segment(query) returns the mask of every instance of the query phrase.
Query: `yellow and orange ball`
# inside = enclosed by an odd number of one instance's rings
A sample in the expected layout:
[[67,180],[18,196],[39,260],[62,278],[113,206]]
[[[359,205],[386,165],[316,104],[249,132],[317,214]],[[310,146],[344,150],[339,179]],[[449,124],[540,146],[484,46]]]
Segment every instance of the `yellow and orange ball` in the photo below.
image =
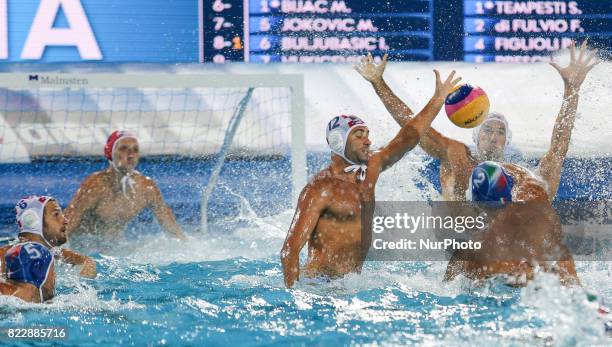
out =
[[489,112],[490,103],[487,95],[481,88],[467,84],[462,84],[454,88],[447,96],[445,102],[445,110],[448,117],[454,124],[462,128],[473,128],[481,124],[486,118]]

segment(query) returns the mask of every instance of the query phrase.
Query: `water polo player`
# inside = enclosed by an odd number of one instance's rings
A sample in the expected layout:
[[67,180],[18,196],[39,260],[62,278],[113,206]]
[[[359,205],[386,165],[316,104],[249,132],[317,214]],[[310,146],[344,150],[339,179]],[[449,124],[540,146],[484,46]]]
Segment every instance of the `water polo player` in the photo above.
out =
[[33,242],[22,242],[11,247],[7,250],[2,258],[2,274],[5,280],[4,282],[0,282],[0,293],[3,295],[11,295],[19,298],[25,301],[39,303],[53,298],[55,291],[55,279],[54,260],[52,255],[46,247],[39,243]]
[[96,172],[85,179],[66,209],[66,214],[69,220],[68,227],[68,233],[82,233],[108,237],[112,240],[121,234],[126,225],[144,209],[149,208],[153,211],[158,221],[168,233],[183,240],[185,236],[177,222],[171,209],[165,202],[159,189],[154,180],[143,175],[135,169],[139,161],[139,144],[135,135],[128,131],[115,131],[110,135],[104,148],[104,154],[109,163],[108,169]]
[[480,203],[484,206],[489,219],[488,228],[480,235],[476,236],[481,243],[481,249],[455,251],[447,267],[445,280],[451,280],[460,273],[473,280],[481,280],[500,275],[505,276],[509,285],[525,285],[527,281],[533,279],[536,268],[559,275],[561,282],[566,285],[580,283],[575,268],[574,261],[567,247],[561,243],[561,221],[552,206],[544,182],[524,168],[513,164],[502,164],[488,161],[478,165],[473,169],[470,180],[469,200]]
[[331,150],[331,165],[318,173],[312,181],[304,187],[300,195],[296,211],[281,252],[281,259],[286,287],[292,287],[300,275],[299,255],[302,248],[308,241],[308,258],[304,273],[306,277],[316,277],[335,278],[350,272],[360,272],[369,245],[368,234],[362,235],[361,225],[371,219],[373,212],[366,207],[375,201],[375,187],[380,173],[402,158],[404,154],[416,146],[443,105],[445,96],[460,79],[453,79],[454,72],[442,83],[439,74],[436,70],[436,89],[434,95],[422,111],[416,117],[405,123],[398,134],[384,147],[376,151],[370,151],[369,129],[362,120],[354,116],[336,116],[328,123],[326,131],[328,144]]
[[[473,154],[465,144],[444,136],[433,128],[424,136],[420,143],[424,151],[440,161],[440,177],[443,198],[448,201],[464,201],[471,171],[480,162],[489,160],[504,161],[505,151],[511,139],[511,135],[507,120],[502,114],[492,113],[481,125],[474,130],[473,137],[476,144],[476,150]],[[576,58],[574,43],[571,47],[571,61],[567,67],[562,68],[555,63],[550,63],[560,74],[564,82],[564,93],[562,105],[554,126],[550,148],[540,161],[538,171],[547,184],[549,198],[554,200],[559,184],[562,165],[568,150],[579,98],[579,90],[589,71],[597,64],[596,51],[587,54],[587,46],[585,42],[580,48],[578,57]],[[384,105],[399,125],[402,126],[414,116],[412,110],[394,94],[383,79],[383,75],[387,59],[386,54],[381,64],[374,64],[371,55],[363,58],[361,63],[355,68],[366,80],[370,81]]]
[[[16,219],[19,229],[18,237],[20,242],[33,242],[44,245],[47,248],[61,260],[69,264],[82,266],[80,273],[82,277],[95,278],[97,274],[96,269],[96,262],[90,258],[61,246],[67,242],[68,235],[66,229],[67,221],[58,203],[53,197],[47,196],[30,196],[21,199],[15,206],[16,215]],[[10,246],[0,248],[0,256],[8,250]]]

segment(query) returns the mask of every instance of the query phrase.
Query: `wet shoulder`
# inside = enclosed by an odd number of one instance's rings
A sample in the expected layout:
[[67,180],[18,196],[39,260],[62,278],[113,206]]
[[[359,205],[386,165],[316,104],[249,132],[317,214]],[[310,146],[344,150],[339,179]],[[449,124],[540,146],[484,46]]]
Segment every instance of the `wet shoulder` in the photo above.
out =
[[530,179],[525,182],[519,186],[516,192],[516,201],[538,201],[545,202],[549,201],[549,197],[547,192],[545,188],[540,183],[535,180]]
[[132,176],[137,183],[144,186],[149,187],[157,187],[156,181],[152,178],[141,173],[137,171],[135,171]]
[[107,174],[106,170],[100,170],[102,171],[98,171],[91,174],[85,178],[84,182],[102,180],[103,178],[104,180],[107,175]]
[[81,184],[80,189],[86,188],[87,189],[101,188],[104,187],[107,180],[107,175],[106,171],[102,170],[104,171],[98,171],[86,177]]
[[156,181],[154,179],[139,172],[135,172],[132,176],[136,182],[137,189],[144,194],[145,199],[149,201],[157,201],[161,199],[163,200],[161,191],[157,185]]
[[527,168],[517,164],[509,163],[503,163],[502,165],[511,177],[512,176],[515,181],[515,184],[517,183],[516,181],[523,182],[526,180],[538,180],[538,178],[532,171]]
[[516,164],[504,163],[503,166],[514,180],[513,195],[516,201],[548,201],[548,195],[545,184],[541,179],[528,169]]
[[311,179],[305,187],[304,186],[303,192],[316,193],[331,192],[332,189],[339,183],[338,179],[334,178],[329,169],[324,169]]
[[332,179],[330,175],[325,174],[321,172],[318,174],[309,181],[305,187],[305,190],[316,191],[324,189],[332,185]]
[[333,178],[333,176],[330,168],[328,167],[327,167],[315,175],[308,183],[308,185],[312,186],[316,186],[329,183]]

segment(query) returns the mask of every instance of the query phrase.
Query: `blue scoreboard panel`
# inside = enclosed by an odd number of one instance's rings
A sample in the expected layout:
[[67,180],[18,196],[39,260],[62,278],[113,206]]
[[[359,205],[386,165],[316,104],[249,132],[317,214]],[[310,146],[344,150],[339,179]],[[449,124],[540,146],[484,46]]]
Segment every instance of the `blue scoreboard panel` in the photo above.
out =
[[347,0],[343,1],[321,0],[214,0],[203,2],[203,48],[202,61],[220,63],[234,61],[261,63],[286,63],[354,62],[367,52],[377,55],[388,52],[392,60],[409,61],[438,60],[463,60],[473,62],[529,62],[550,60],[553,53],[567,47],[573,39],[582,40],[588,37],[591,43],[605,49],[612,45],[612,0],[538,1],[413,0]]
[[573,39],[580,41],[588,38],[592,45],[609,50],[612,44],[612,0],[542,1],[481,1],[465,0],[463,8],[464,20],[464,59],[473,62],[524,62],[549,61],[554,52],[568,47]]
[[586,39],[609,57],[612,44],[612,0],[507,1],[503,0],[129,0],[0,0],[0,62],[36,62],[185,63],[206,62],[297,63],[354,62],[367,52],[377,56],[387,52],[392,60],[405,61],[533,62],[550,60],[556,51],[566,48],[573,41]]
[[354,62],[367,52],[377,55],[388,51],[396,60],[433,60],[433,0],[347,0],[343,1],[307,0],[216,0],[204,3],[204,51],[203,57],[205,62],[215,62],[240,61],[262,63],[280,62],[303,63],[332,62]]

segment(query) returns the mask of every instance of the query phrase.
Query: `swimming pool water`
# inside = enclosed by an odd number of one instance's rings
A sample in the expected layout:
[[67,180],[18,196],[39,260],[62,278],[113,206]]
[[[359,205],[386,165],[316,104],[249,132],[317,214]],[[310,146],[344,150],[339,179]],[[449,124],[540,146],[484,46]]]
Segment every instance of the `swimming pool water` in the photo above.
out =
[[[412,344],[445,345],[530,345],[537,344],[576,345],[608,344],[609,340],[592,304],[587,301],[583,289],[568,289],[560,286],[553,276],[541,276],[524,289],[512,289],[494,281],[476,288],[462,279],[446,284],[441,282],[446,262],[367,262],[362,274],[352,274],[330,283],[303,280],[292,290],[285,289],[278,255],[292,211],[286,211],[270,218],[244,220],[233,232],[213,233],[208,236],[195,236],[186,244],[160,236],[144,236],[136,240],[124,240],[104,254],[93,255],[99,263],[99,277],[94,280],[78,278],[76,270],[60,264],[58,294],[52,303],[41,305],[27,304],[12,298],[0,297],[0,327],[44,325],[68,327],[69,338],[62,343],[73,346],[106,345],[268,345]],[[611,267],[609,262],[584,262],[577,265],[584,286],[598,292],[606,301],[612,301],[612,291],[609,285]]]
[[[67,327],[69,337],[60,343],[72,346],[141,345],[272,345],[419,344],[444,346],[453,345],[568,345],[609,345],[610,341],[592,303],[587,302],[584,288],[563,288],[554,277],[543,275],[523,289],[509,288],[493,280],[478,287],[460,278],[450,283],[442,283],[446,262],[366,262],[363,272],[329,282],[302,281],[292,290],[285,289],[278,255],[293,213],[285,204],[283,194],[269,199],[275,211],[264,214],[249,198],[239,199],[240,208],[233,208],[234,216],[218,218],[209,235],[198,234],[196,228],[188,227],[191,239],[185,243],[167,238],[164,234],[150,233],[145,224],[127,233],[126,238],[112,243],[95,245],[86,238],[78,238],[71,241],[74,248],[97,259],[99,274],[95,281],[77,277],[78,270],[59,264],[58,296],[50,303],[40,305],[24,303],[9,297],[0,297],[0,328],[38,325]],[[397,186],[404,192],[399,198],[418,199],[434,194],[432,180],[420,179],[424,169],[400,167],[382,177],[379,197],[397,197]],[[596,291],[604,301],[612,302],[611,262],[578,262],[578,272],[585,288]],[[221,196],[227,198],[249,194],[247,185]],[[31,342],[5,340],[1,344],[26,345]],[[161,177],[162,185],[170,183],[172,177]],[[404,173],[405,177],[397,182],[398,173]]]

